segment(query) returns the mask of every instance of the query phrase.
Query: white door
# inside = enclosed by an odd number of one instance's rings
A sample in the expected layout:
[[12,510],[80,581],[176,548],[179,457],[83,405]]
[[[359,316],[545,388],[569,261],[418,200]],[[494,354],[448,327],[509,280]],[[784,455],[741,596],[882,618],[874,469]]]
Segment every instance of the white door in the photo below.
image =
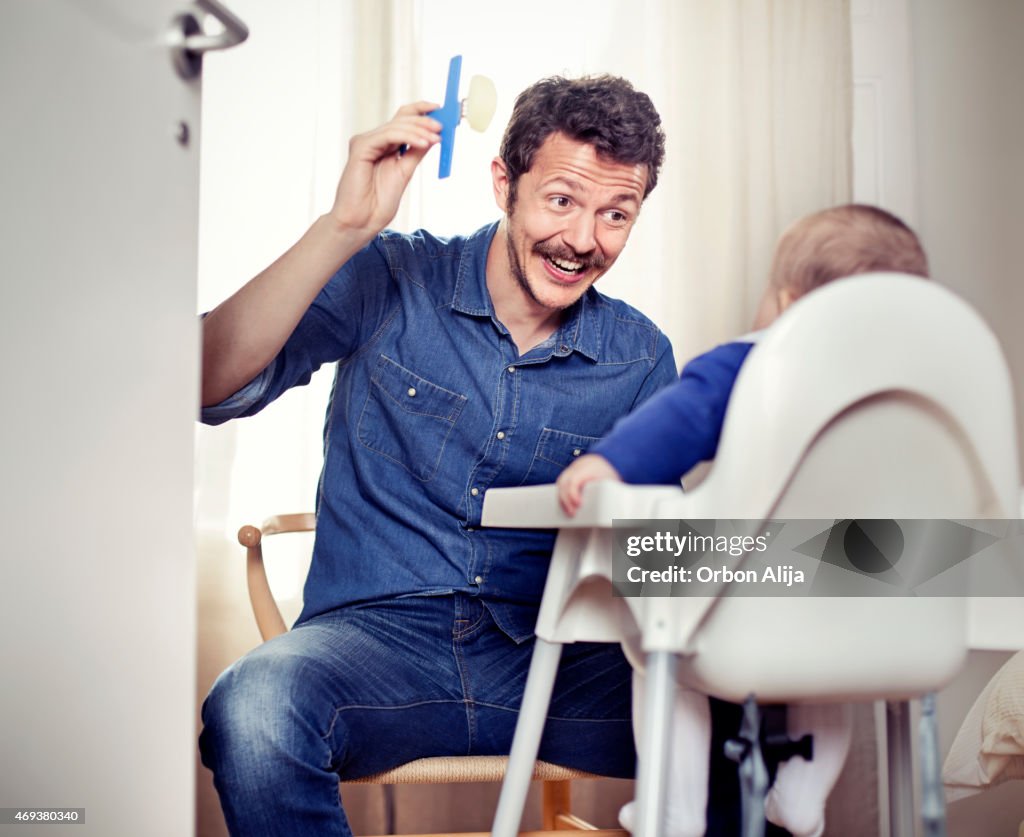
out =
[[[199,334],[195,314],[197,240],[199,80],[184,81],[173,69],[165,33],[185,3],[170,0],[4,0],[0,25],[0,399],[0,807],[85,809],[84,827],[71,829],[75,835],[187,835],[194,832],[195,563],[192,530],[193,423],[197,408]],[[22,825],[0,824],[0,834],[27,834]]]

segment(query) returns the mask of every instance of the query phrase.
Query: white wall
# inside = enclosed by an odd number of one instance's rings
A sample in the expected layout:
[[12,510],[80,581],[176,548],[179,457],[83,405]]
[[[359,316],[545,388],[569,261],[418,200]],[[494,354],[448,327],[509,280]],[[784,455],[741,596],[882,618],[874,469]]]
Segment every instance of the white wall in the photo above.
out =
[[852,40],[853,96],[853,197],[855,201],[877,205],[894,213],[916,230],[918,222],[914,99],[909,8],[907,0],[852,0],[850,7]]
[[1024,287],[1016,244],[1024,225],[1024,107],[1018,86],[1024,77],[1024,2],[1006,0],[851,0],[854,79],[854,199],[877,204],[898,214],[919,232],[929,255],[934,278],[962,295],[978,308],[999,337],[1017,384],[1018,428],[1024,429],[1024,331],[1016,325],[1024,306]]
[[911,0],[914,57],[916,136],[918,179],[919,229],[931,260],[934,276],[972,302],[994,328],[1007,355],[1016,387],[1018,427],[1024,430],[1024,329],[1020,328],[1024,305],[1024,268],[1020,257],[1024,230],[1024,97],[1021,92],[1024,69],[1024,3],[1013,0]]

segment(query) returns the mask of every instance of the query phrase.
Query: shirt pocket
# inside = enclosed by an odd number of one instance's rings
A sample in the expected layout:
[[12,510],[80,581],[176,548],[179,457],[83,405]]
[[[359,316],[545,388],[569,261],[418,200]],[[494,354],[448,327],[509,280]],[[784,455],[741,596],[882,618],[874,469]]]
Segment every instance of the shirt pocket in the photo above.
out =
[[385,356],[381,355],[371,376],[370,387],[357,429],[357,436],[362,445],[403,467],[419,480],[428,482],[436,474],[448,439],[468,399],[431,382]]
[[565,468],[597,442],[600,437],[586,435],[550,428],[544,428],[541,433],[530,468],[522,483],[523,485],[552,483]]

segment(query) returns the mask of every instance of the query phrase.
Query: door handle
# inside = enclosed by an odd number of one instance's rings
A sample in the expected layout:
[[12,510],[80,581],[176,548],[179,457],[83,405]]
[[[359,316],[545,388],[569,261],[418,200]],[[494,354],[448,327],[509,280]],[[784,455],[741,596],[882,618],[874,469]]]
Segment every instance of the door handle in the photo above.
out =
[[210,15],[223,26],[223,31],[215,34],[206,34],[200,19],[192,9],[175,14],[168,37],[174,66],[179,75],[186,80],[196,78],[202,73],[202,57],[207,51],[228,49],[245,41],[249,34],[248,26],[242,20],[217,0],[195,0],[196,10]]

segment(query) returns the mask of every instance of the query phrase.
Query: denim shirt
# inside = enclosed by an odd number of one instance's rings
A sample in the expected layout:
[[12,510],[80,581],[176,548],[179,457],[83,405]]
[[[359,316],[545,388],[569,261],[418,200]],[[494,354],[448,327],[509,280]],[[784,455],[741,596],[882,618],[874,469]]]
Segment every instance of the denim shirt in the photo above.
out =
[[252,381],[221,404],[203,409],[202,421],[212,424],[256,413],[290,387],[305,384],[322,363],[338,363],[324,431],[324,462],[319,485],[314,552],[298,623],[338,607],[408,596],[461,592],[479,596],[503,631],[519,643],[532,635],[555,532],[479,527],[485,492],[491,488],[554,482],[559,472],[604,435],[619,418],[676,377],[669,340],[639,312],[590,288],[572,308],[551,338],[521,356],[507,329],[496,317],[486,285],[484,267],[497,222],[469,236],[442,240],[422,231],[408,235],[386,231],[348,261],[320,292],[275,360]]

